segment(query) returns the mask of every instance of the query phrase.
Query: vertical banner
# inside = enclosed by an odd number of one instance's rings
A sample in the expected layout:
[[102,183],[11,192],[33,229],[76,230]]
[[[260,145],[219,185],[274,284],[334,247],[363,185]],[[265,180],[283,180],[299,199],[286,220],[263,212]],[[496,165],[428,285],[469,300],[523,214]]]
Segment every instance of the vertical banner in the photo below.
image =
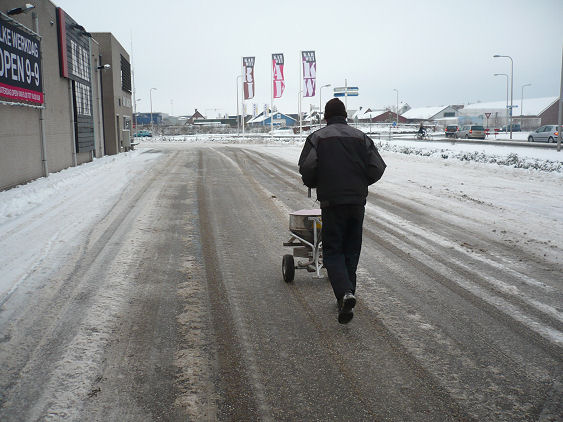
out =
[[244,98],[245,100],[254,98],[254,90],[255,86],[254,77],[254,71],[255,57],[243,57],[243,68]]
[[90,43],[91,35],[67,14],[61,8],[57,8],[57,22],[59,53],[60,76],[70,80],[72,91],[72,98],[75,127],[76,152],[88,152],[94,150],[95,145],[94,136],[93,102],[92,93],[91,56]]
[[273,98],[281,98],[283,94],[285,88],[284,75],[284,54],[272,54],[273,78],[272,76],[273,90]]
[[316,80],[316,60],[314,51],[302,51],[303,83],[304,81],[303,97],[311,97],[315,96]]

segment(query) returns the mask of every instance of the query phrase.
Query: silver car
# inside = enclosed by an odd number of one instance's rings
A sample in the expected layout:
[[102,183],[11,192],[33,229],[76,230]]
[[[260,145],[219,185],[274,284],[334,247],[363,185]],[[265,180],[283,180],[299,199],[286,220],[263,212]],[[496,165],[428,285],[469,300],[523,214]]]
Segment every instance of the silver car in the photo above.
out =
[[476,139],[485,139],[485,130],[483,126],[479,125],[463,125],[459,130],[456,135],[457,138],[463,138],[467,139],[471,138]]
[[558,125],[545,125],[540,127],[534,131],[529,133],[528,142],[550,142],[548,143],[556,142],[559,135]]

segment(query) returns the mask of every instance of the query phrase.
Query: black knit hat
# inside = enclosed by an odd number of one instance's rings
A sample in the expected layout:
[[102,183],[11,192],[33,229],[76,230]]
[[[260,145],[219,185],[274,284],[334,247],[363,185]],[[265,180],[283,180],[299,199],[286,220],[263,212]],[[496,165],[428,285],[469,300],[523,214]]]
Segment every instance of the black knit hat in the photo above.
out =
[[337,98],[333,98],[326,103],[325,107],[324,116],[325,120],[337,116],[347,117],[347,114],[344,103]]

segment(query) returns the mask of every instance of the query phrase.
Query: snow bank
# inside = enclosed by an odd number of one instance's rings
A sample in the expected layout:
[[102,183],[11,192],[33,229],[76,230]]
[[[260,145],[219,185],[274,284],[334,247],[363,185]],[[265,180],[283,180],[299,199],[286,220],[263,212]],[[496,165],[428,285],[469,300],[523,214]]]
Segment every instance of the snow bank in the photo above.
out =
[[407,145],[399,145],[388,142],[379,142],[377,145],[378,149],[404,154],[446,159],[453,159],[461,161],[469,161],[481,163],[487,163],[517,168],[530,169],[551,172],[563,173],[563,154],[560,160],[556,161],[544,159],[526,157],[512,151],[506,155],[492,154],[486,151],[455,151],[446,148],[438,149],[429,149],[424,147],[420,147]]
[[[379,149],[402,154],[462,161],[468,161],[493,165],[535,170],[559,174],[563,174],[563,152],[558,152],[554,149],[530,146],[526,147],[516,147],[512,145],[480,145],[457,142],[446,143],[440,142],[408,140],[409,139],[379,140],[374,140]],[[159,143],[195,143],[261,145],[300,145],[304,142],[305,136],[301,139],[296,135],[284,136],[261,134],[252,134],[243,136],[206,134],[204,135],[164,136],[141,141],[141,145],[155,145]]]
[[113,174],[116,184],[126,183],[128,179],[127,174],[133,162],[144,161],[151,158],[148,153],[141,157],[141,151],[132,151],[118,155],[108,156],[78,166],[65,169],[57,173],[51,173],[48,178],[42,177],[24,185],[0,192],[0,226],[8,220],[13,219],[53,200],[62,201],[76,194],[75,190],[80,186],[86,186],[91,184],[92,179],[101,174]]

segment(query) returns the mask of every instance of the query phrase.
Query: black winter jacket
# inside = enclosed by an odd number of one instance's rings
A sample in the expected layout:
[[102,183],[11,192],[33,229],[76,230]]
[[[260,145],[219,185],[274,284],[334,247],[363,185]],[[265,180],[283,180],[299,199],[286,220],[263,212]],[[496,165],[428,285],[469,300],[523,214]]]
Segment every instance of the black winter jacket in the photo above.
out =
[[344,204],[352,204],[365,205],[369,186],[381,178],[386,166],[371,139],[361,131],[348,125],[345,117],[338,116],[328,119],[326,127],[320,129],[309,135],[306,141],[299,160],[299,170],[305,185],[311,188],[317,188],[317,198],[321,203],[321,207]]

